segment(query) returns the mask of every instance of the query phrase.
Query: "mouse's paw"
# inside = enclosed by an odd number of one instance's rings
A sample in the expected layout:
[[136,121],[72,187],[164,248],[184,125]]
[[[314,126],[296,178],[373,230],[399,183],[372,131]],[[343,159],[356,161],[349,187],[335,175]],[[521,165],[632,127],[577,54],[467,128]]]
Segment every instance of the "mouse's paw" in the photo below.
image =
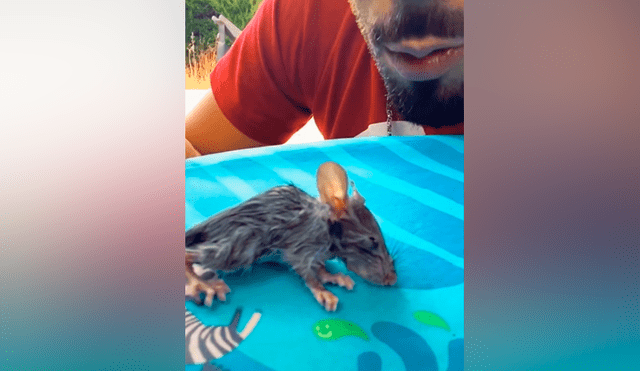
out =
[[339,286],[347,288],[348,290],[352,290],[355,284],[355,282],[348,276],[341,273],[333,274],[329,273],[325,271],[321,270],[319,273],[322,283],[331,283],[339,285]]
[[222,279],[216,279],[209,282],[205,282],[201,280],[194,280],[189,281],[185,286],[185,296],[192,297],[197,304],[201,304],[199,297],[201,292],[205,292],[205,305],[212,306],[214,297],[217,296],[220,301],[226,301],[226,294],[230,292],[230,289]]
[[337,308],[338,298],[333,294],[329,291],[325,289],[311,289],[312,292],[317,301],[328,311],[335,311]]
[[[226,294],[227,294],[231,291],[230,289],[222,279],[219,279],[208,282],[207,285],[212,288],[215,294],[221,302],[222,301],[226,301]],[[208,305],[210,306],[213,298],[210,299]]]

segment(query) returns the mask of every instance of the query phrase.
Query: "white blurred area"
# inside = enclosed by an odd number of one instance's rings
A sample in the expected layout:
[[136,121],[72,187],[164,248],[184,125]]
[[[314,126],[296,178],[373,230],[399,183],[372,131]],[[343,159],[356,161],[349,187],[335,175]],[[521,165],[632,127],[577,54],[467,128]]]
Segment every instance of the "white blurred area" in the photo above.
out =
[[[325,140],[319,131],[313,119],[313,117],[306,125],[291,137],[287,144],[310,143]],[[188,114],[204,96],[209,90],[185,90],[185,114]]]

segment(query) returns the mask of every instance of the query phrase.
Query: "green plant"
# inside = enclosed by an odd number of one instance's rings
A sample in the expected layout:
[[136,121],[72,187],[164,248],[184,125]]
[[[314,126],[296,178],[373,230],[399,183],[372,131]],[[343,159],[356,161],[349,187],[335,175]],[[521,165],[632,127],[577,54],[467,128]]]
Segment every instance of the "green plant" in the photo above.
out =
[[[185,62],[189,64],[189,55],[198,57],[201,53],[214,46],[218,30],[216,25],[211,18],[214,15],[222,14],[239,28],[242,30],[252,18],[261,3],[262,0],[185,0]],[[230,45],[229,39],[225,41]],[[188,52],[191,46],[191,53]]]

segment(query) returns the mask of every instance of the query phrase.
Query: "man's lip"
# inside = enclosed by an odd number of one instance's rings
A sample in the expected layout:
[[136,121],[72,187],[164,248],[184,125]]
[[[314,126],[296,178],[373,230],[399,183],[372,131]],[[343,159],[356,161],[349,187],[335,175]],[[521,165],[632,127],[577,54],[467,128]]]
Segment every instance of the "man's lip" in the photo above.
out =
[[464,38],[459,38],[445,39],[433,37],[425,37],[427,38],[415,39],[408,39],[393,43],[387,43],[384,45],[390,52],[408,54],[418,59],[423,58],[435,51],[460,47],[464,45]]
[[464,53],[464,43],[462,38],[454,39],[440,39],[432,37],[427,38],[404,40],[394,43],[385,43],[384,48],[385,52],[383,56],[388,65],[392,66],[404,79],[415,81],[422,81],[434,79],[440,77],[462,61]]

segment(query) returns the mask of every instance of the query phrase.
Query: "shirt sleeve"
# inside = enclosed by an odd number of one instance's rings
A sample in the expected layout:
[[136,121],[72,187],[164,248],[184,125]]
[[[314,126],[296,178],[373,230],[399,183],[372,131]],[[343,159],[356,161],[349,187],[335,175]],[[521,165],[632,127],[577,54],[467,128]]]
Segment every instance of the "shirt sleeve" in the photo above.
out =
[[218,62],[210,76],[212,91],[218,105],[227,119],[239,130],[250,138],[265,144],[280,144],[285,142],[311,118],[311,112],[297,80],[299,72],[295,70],[296,54],[303,45],[302,36],[305,23],[300,8],[309,1],[273,0],[264,0],[259,9],[225,56]]

